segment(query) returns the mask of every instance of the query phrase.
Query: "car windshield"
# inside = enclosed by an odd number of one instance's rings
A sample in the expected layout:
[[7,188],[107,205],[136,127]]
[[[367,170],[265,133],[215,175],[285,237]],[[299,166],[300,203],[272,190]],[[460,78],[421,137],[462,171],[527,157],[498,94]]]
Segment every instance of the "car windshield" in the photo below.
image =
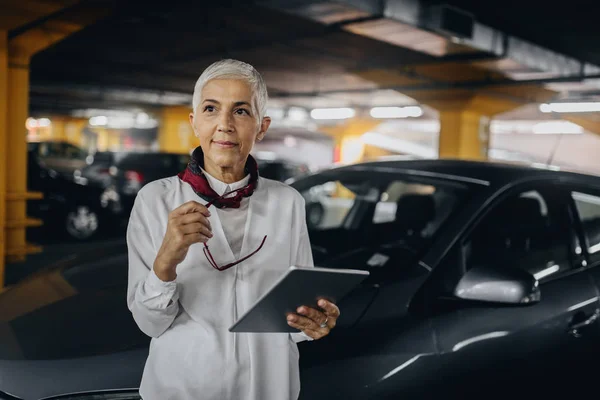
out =
[[450,215],[454,213],[472,191],[469,187],[452,180],[398,172],[356,171],[338,171],[332,170],[296,181],[291,184],[303,195],[306,202],[306,217],[313,250],[320,248],[331,256],[346,252],[359,247],[369,246],[392,245],[399,243],[417,253],[424,249],[433,239]]

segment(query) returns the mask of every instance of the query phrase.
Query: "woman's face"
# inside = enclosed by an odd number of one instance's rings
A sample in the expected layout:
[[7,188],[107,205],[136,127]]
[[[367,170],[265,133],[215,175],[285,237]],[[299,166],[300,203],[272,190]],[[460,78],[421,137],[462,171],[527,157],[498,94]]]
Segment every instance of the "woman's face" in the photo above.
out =
[[201,93],[200,103],[194,113],[190,114],[190,121],[204,154],[204,164],[206,169],[223,171],[229,170],[242,173],[248,156],[256,140],[262,140],[270,124],[270,118],[266,117],[259,124],[257,112],[252,108],[252,93],[250,85],[243,79],[215,79],[206,83]]

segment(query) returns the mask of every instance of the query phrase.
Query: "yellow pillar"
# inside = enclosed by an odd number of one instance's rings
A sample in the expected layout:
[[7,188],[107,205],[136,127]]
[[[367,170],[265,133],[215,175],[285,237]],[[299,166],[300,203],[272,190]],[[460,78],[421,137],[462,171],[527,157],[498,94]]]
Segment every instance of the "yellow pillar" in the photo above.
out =
[[[2,177],[0,187],[0,214],[2,218],[0,239],[0,282],[4,283],[4,256],[15,261],[24,260],[27,253],[39,251],[39,247],[28,245],[25,240],[25,229],[29,226],[39,225],[38,221],[26,217],[26,201],[41,195],[27,192],[27,151],[25,122],[28,114],[29,72],[29,63],[33,55],[80,30],[85,26],[110,12],[110,7],[99,8],[82,3],[79,8],[73,8],[55,18],[43,19],[61,9],[72,5],[76,1],[68,0],[51,5],[38,4],[26,13],[22,11],[27,7],[15,1],[6,4],[0,17],[0,109],[0,140],[2,140],[0,163]],[[8,40],[7,30],[12,30],[34,20],[41,21],[18,35]]]
[[108,151],[109,147],[109,143],[108,130],[105,128],[95,128],[94,130],[97,134],[97,151],[101,152],[105,152]]
[[[345,164],[349,164],[361,161],[365,158],[366,146],[362,139],[363,134],[373,129],[381,123],[373,119],[353,118],[352,119],[344,120],[329,126],[320,126],[319,130],[327,134],[333,138],[335,145],[336,161]],[[335,191],[331,196],[342,198],[354,198],[355,194],[338,183]]]
[[469,94],[453,98],[449,96],[440,100],[430,100],[426,103],[439,111],[440,126],[439,139],[439,158],[446,158],[474,160],[486,160],[488,155],[490,132],[490,121],[493,116],[520,107],[522,103],[510,100],[503,97],[494,97],[483,94]]
[[88,124],[88,120],[80,118],[70,118],[65,126],[65,139],[70,143],[74,145],[79,147],[83,147],[83,130]]
[[6,124],[8,133],[6,147],[7,170],[12,172],[6,176],[7,191],[6,196],[6,253],[9,261],[25,261],[25,254],[41,251],[41,248],[26,244],[26,227],[41,225],[40,221],[26,217],[26,200],[34,198],[41,198],[40,194],[27,192],[27,150],[25,122],[28,116],[29,94],[29,68],[30,54],[18,46],[12,46],[12,40],[8,47],[8,100]]
[[379,157],[390,156],[396,154],[391,151],[384,149],[371,145],[365,145],[363,155],[363,159],[366,161],[375,160],[379,158]]
[[[439,151],[440,157],[446,157],[477,160],[486,159],[489,136],[489,119],[495,115],[518,107],[524,104],[546,102],[557,94],[543,87],[529,84],[501,86],[497,85],[478,88],[445,88],[442,83],[478,81],[491,81],[507,78],[500,73],[491,71],[484,68],[459,62],[447,62],[411,66],[410,69],[401,67],[387,70],[376,69],[359,71],[358,75],[383,87],[397,86],[406,88],[404,93],[422,104],[428,105],[440,112],[440,124]],[[423,85],[431,86],[433,81],[441,83],[440,88],[432,87],[425,89],[419,87]]]
[[580,126],[584,129],[595,134],[600,135],[600,117],[596,113],[592,113],[594,114],[580,115],[575,116],[571,114],[560,114],[561,118],[576,124]]
[[108,150],[111,151],[119,151],[121,148],[121,132],[116,130],[109,130],[108,133]]
[[358,162],[363,160],[365,155],[365,144],[362,140],[362,134],[371,131],[382,122],[372,119],[352,118],[335,124],[330,126],[320,126],[319,130],[329,135],[334,138],[338,160],[337,161],[346,164]]
[[439,158],[452,158],[482,160],[487,159],[489,143],[489,117],[480,113],[466,110],[464,111],[443,111],[439,113],[440,122],[439,145]]
[[67,117],[59,117],[55,116],[51,118],[50,133],[50,139],[56,141],[61,141],[66,140],[66,129]]
[[176,106],[172,107],[166,107],[161,111],[158,134],[158,144],[160,151],[184,154],[189,154],[191,150],[195,148],[198,144],[189,122],[189,115],[191,111],[191,107]]
[[6,252],[5,244],[6,242],[5,234],[6,202],[6,176],[7,166],[6,157],[7,153],[6,149],[7,139],[7,127],[5,122],[7,114],[7,96],[8,92],[7,88],[8,80],[8,42],[6,30],[0,30],[0,290],[4,285],[5,256]]
[[65,141],[79,147],[83,145],[83,138],[82,131],[88,123],[88,119],[76,118],[54,115],[49,117],[51,123],[47,135],[40,135],[40,139],[44,139],[58,141]]

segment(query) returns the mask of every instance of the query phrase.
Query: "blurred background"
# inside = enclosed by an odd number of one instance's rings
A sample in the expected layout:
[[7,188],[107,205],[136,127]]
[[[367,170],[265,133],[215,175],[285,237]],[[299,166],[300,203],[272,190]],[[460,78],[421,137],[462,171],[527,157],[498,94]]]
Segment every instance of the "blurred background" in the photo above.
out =
[[[195,81],[206,67],[219,59],[234,58],[253,64],[265,78],[270,96],[267,113],[273,121],[266,138],[252,149],[262,176],[285,182],[343,166],[382,160],[456,160],[511,164],[548,170],[600,175],[600,37],[598,4],[576,0],[554,6],[542,0],[488,2],[475,0],[255,0],[251,1],[31,0],[0,0],[0,293],[6,293],[46,267],[115,244],[122,245],[129,214],[138,191],[148,182],[177,174],[186,167],[192,150],[198,145],[188,121]],[[340,226],[359,191],[340,190],[339,182],[327,182],[309,193],[316,198],[340,197],[345,205],[336,226]],[[58,299],[69,291],[60,285],[50,291]],[[414,193],[436,191],[429,186]],[[391,221],[396,209],[385,211]],[[597,206],[590,215],[599,217]]]
[[261,175],[282,181],[339,165],[375,160],[448,158],[512,163],[600,175],[600,55],[594,14],[576,5],[557,8],[540,1],[485,3],[467,0],[329,1],[256,0],[251,2],[229,1],[208,4],[179,0],[149,3],[135,0],[2,1],[0,24],[0,188],[0,258],[12,265],[42,252],[44,243],[84,242],[108,236],[120,238],[137,191],[152,180],[176,174],[187,164],[191,150],[198,145],[188,121],[194,84],[203,69],[219,58],[236,58],[253,64],[265,77],[269,92],[268,114],[274,120],[265,140],[256,144],[252,154],[261,162]]

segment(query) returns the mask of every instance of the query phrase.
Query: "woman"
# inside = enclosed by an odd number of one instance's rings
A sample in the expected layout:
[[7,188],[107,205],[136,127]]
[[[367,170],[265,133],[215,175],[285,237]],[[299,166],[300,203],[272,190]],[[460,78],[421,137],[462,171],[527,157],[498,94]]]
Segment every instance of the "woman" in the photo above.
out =
[[324,302],[319,310],[303,307],[287,317],[289,325],[297,329],[299,333],[232,333],[227,330],[281,275],[291,265],[312,266],[313,262],[305,218],[304,198],[288,185],[259,177],[256,162],[249,154],[256,140],[263,140],[271,121],[266,115],[267,89],[261,76],[251,65],[235,60],[224,60],[212,64],[202,73],[195,86],[190,124],[201,145],[194,151],[189,167],[179,175],[149,183],[138,193],[130,218],[127,234],[129,253],[128,305],[139,328],[152,338],[140,390],[143,399],[232,399],[273,400],[296,399],[300,392],[297,342],[323,338],[335,325],[340,312],[335,304]]

